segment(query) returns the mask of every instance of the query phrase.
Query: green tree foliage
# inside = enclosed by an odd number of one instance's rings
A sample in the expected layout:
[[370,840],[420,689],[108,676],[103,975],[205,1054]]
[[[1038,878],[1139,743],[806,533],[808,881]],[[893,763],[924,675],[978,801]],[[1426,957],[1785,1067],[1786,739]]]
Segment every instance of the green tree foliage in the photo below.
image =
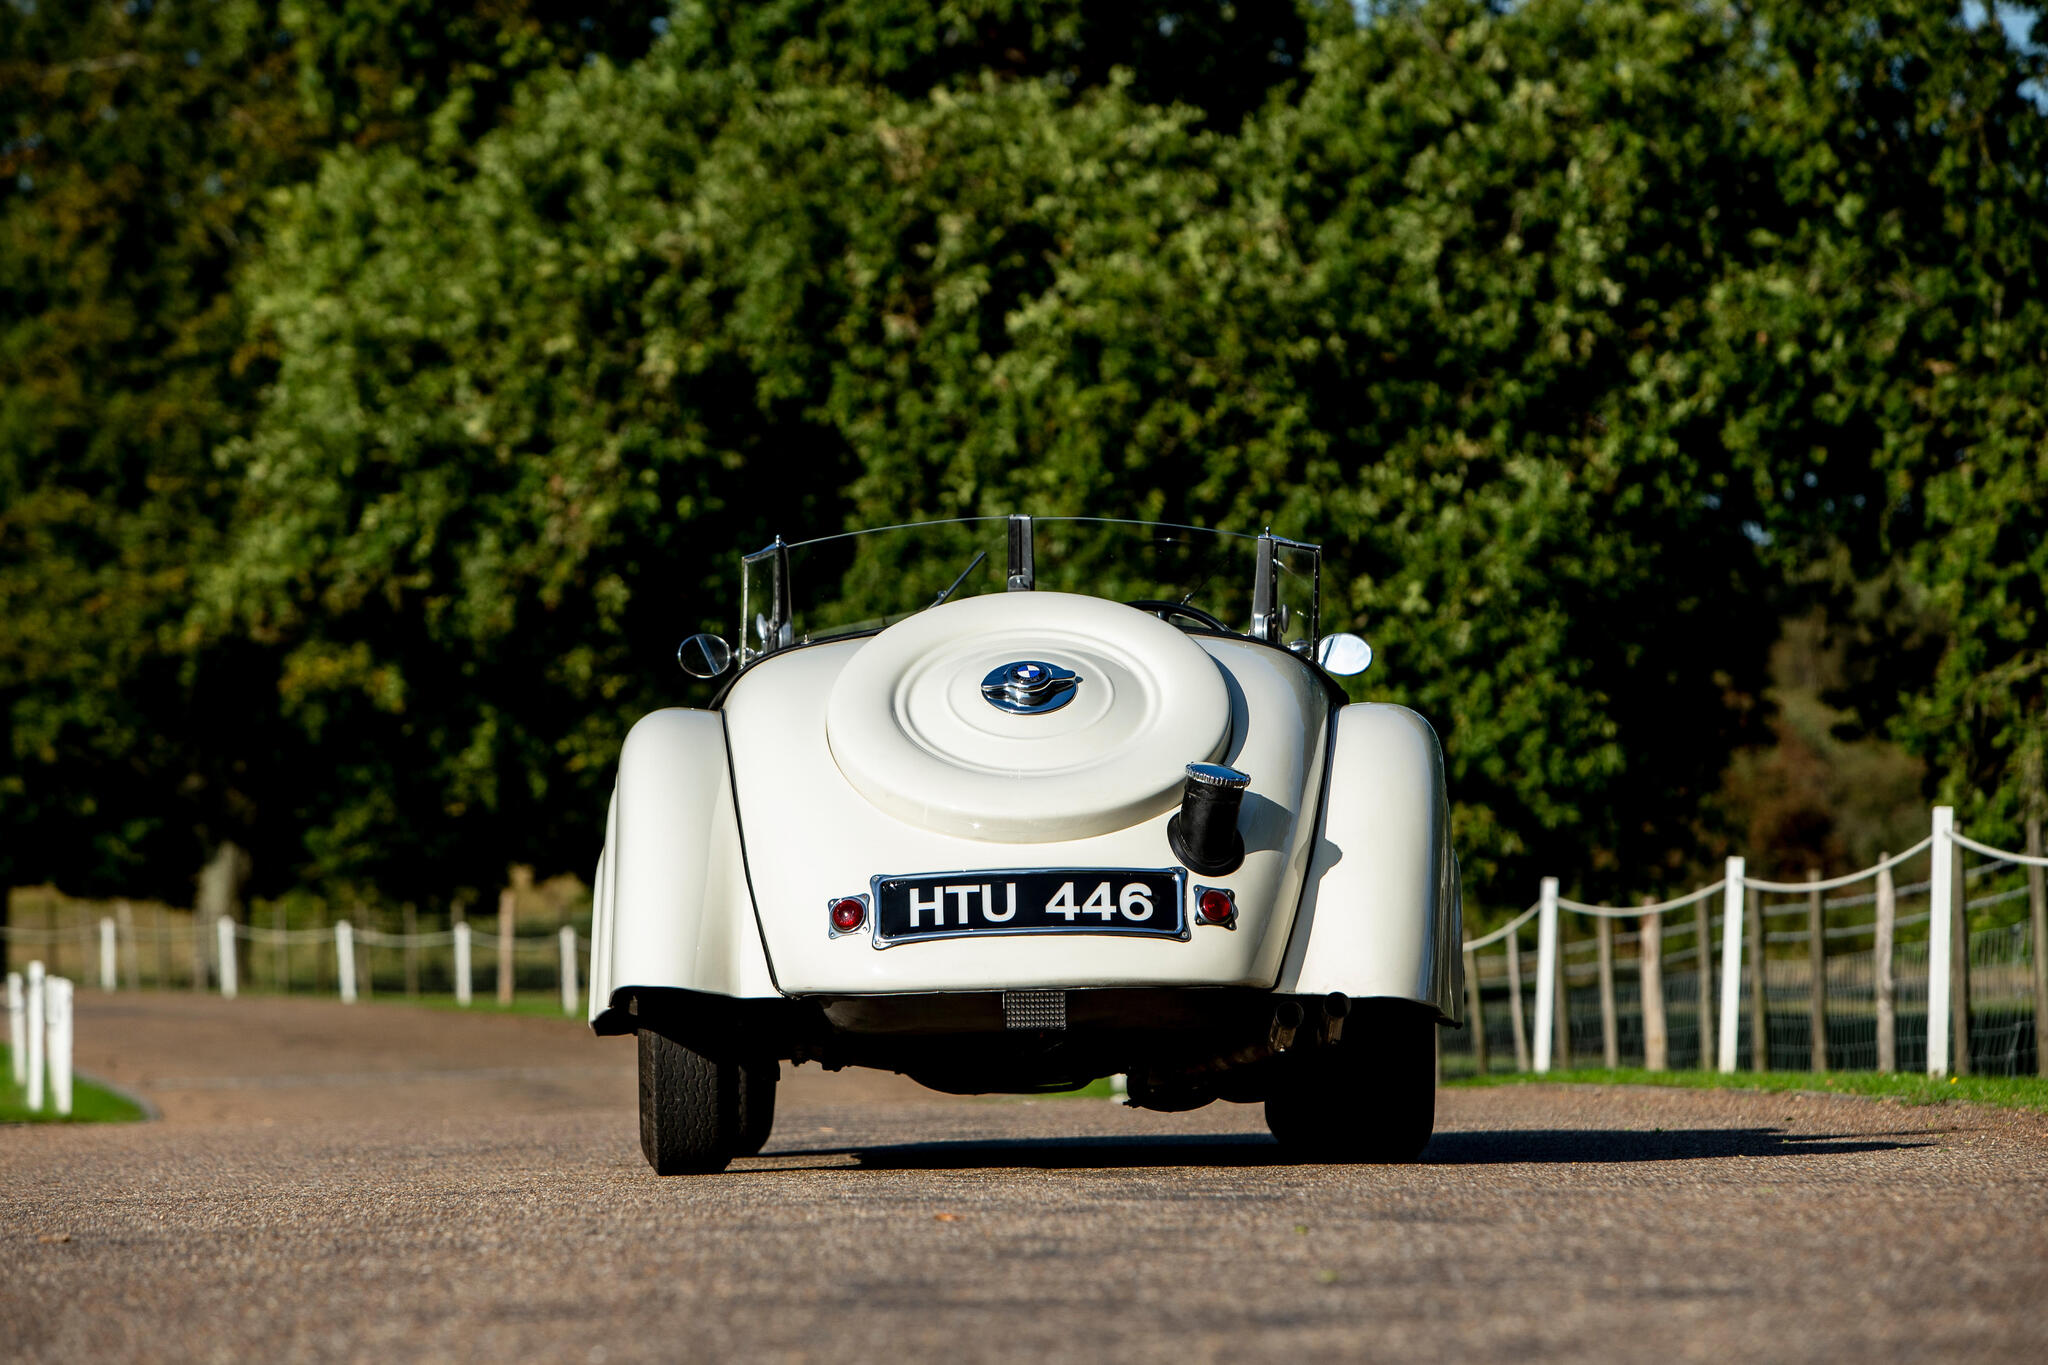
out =
[[566,6],[543,0],[456,7],[417,0],[228,0],[204,5],[24,3],[0,10],[0,564],[0,691],[9,741],[0,765],[0,816],[9,826],[0,877],[176,892],[214,840],[269,822],[269,844],[291,836],[266,796],[282,780],[273,665],[239,641],[200,642],[184,629],[196,566],[215,558],[236,485],[214,463],[215,448],[247,427],[269,368],[265,346],[247,334],[232,275],[256,248],[264,194],[312,175],[326,147],[377,144],[454,153],[490,125],[522,75],[603,52],[631,58],[652,42],[653,3]]
[[2048,523],[2041,498],[2048,485],[2048,212],[2048,50],[2018,51],[1998,23],[1966,23],[1946,4],[1838,2],[1764,6],[1770,48],[1719,93],[1713,115],[1752,172],[1742,197],[1748,220],[1673,364],[1649,376],[1680,444],[1726,451],[1767,544],[1764,558],[1796,581],[1823,564],[1821,595],[1865,636],[1854,700],[1862,728],[1890,729],[1933,767],[1937,795],[1958,804],[1964,823],[2014,836],[2023,797],[2043,812],[2037,772],[2048,725]]
[[1107,85],[1118,74],[1141,104],[1189,104],[1229,132],[1270,97],[1291,92],[1314,34],[1349,28],[1349,8],[1338,0],[1192,0],[1095,5],[1062,0],[772,0],[764,4],[690,3],[678,7],[679,60],[692,66],[744,68],[762,86],[799,83],[884,89],[910,99],[988,79],[1033,79],[1071,93]]
[[[1447,740],[1460,844],[1483,899],[1521,899],[1539,871],[1586,868],[1580,894],[1624,895],[1679,877],[1745,820],[1722,792],[1729,752],[1769,736],[1766,665],[1781,617],[1823,606],[1842,631],[1838,663],[1774,724],[1816,761],[1872,773],[1871,822],[1890,820],[1915,770],[1875,743],[1890,728],[1986,821],[2010,816],[2041,729],[2043,263],[2042,61],[1948,7],[1892,0],[1401,5],[1088,7],[1021,0],[681,5],[645,56],[535,74],[499,107],[377,57],[295,65],[299,83],[370,92],[366,113],[248,222],[231,331],[264,389],[197,444],[194,465],[223,481],[204,534],[164,560],[190,613],[148,615],[190,698],[225,697],[262,741],[222,747],[260,762],[269,874],[439,887],[486,882],[513,855],[551,869],[590,862],[617,740],[638,712],[692,695],[667,660],[680,633],[734,623],[734,552],[768,539],[911,519],[1007,513],[1125,515],[1298,534],[1329,547],[1325,621],[1370,634],[1381,658],[1357,693],[1417,705]],[[1752,754],[1741,779],[1789,811],[1828,784]],[[178,744],[221,736],[217,719],[167,727]],[[950,541],[928,566],[942,587],[962,562]],[[367,20],[346,41],[427,31]],[[315,122],[363,100],[295,103]]]
[[[1372,694],[1415,702],[1451,736],[1463,838],[1481,875],[1560,846],[1678,857],[1727,750],[1715,658],[1760,659],[1772,625],[1740,600],[1749,542],[1633,433],[1623,298],[1689,261],[1686,245],[1639,228],[1641,205],[1683,230],[1669,197],[1713,190],[1613,128],[1639,106],[1676,118],[1696,48],[1681,35],[1647,51],[1640,91],[1605,76],[1614,47],[1645,45],[1644,31],[1579,34],[1562,66],[1554,33],[1460,10],[1440,33],[1395,24],[1328,41],[1299,100],[1234,138],[1190,110],[1141,102],[1123,80],[1073,96],[1047,81],[990,81],[918,100],[783,61],[706,69],[687,30],[636,66],[556,84],[479,149],[477,173],[450,175],[413,156],[337,157],[284,215],[253,288],[285,359],[264,425],[239,456],[252,475],[237,558],[213,585],[219,620],[291,643],[286,701],[364,747],[339,800],[334,866],[506,827],[573,858],[622,726],[678,688],[655,664],[688,615],[730,611],[722,559],[776,531],[954,515],[1122,513],[1209,524],[1276,523],[1330,543],[1342,613],[1376,633],[1388,677]],[[436,821],[413,821],[408,780],[443,794]]]

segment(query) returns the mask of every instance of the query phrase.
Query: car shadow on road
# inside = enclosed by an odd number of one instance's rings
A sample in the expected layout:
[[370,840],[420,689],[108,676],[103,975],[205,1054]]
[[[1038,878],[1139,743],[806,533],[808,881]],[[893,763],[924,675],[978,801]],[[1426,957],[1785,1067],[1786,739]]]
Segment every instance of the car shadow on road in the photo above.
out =
[[1925,1133],[1793,1133],[1780,1128],[1556,1129],[1446,1132],[1435,1134],[1422,1158],[1425,1164],[1458,1165],[1664,1162],[1712,1159],[1810,1157],[1890,1151],[1933,1145]]
[[[1814,1157],[1888,1151],[1933,1145],[1927,1134],[1796,1134],[1775,1127],[1728,1129],[1561,1129],[1441,1132],[1435,1135],[1421,1158],[1424,1165],[1633,1163],[1742,1158]],[[781,1169],[806,1169],[781,1164],[808,1158],[852,1158],[857,1168],[873,1170],[1052,1169],[1130,1169],[1184,1167],[1257,1167],[1301,1165],[1264,1134],[1220,1134],[937,1141],[866,1147],[814,1148],[765,1152],[761,1160]]]

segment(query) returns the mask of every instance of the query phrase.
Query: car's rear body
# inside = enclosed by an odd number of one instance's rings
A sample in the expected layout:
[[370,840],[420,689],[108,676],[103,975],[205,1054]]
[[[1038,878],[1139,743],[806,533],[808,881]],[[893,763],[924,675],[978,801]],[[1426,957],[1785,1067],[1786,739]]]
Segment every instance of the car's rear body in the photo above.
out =
[[[650,714],[626,740],[597,882],[591,1020],[600,1033],[664,1027],[714,1045],[725,1037],[780,1058],[895,1069],[947,1091],[1030,1091],[1126,1072],[1135,1101],[1174,1109],[1216,1098],[1263,1099],[1287,1054],[1329,1045],[1392,1009],[1454,1022],[1460,1006],[1459,895],[1437,739],[1422,718],[1400,706],[1348,703],[1307,651],[1228,630],[1191,629],[1102,598],[1034,591],[953,600],[878,631],[767,650],[753,656],[712,709]],[[1221,764],[1250,778],[1234,816],[1242,860],[1204,876],[1169,838],[1192,764]],[[1048,710],[1006,705],[995,680],[1021,660],[1049,666],[1073,692]],[[858,927],[848,932],[831,915],[848,900],[862,904]],[[1228,919],[1203,915],[1202,896],[1226,895]]]

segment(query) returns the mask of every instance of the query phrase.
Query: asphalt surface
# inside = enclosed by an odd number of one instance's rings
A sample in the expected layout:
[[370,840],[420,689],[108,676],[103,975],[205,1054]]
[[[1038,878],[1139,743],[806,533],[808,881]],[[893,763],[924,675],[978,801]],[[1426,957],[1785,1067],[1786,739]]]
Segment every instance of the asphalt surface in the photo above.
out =
[[164,1116],[152,1124],[0,1129],[0,1359],[1095,1360],[2040,1360],[2048,1357],[2048,1120],[1960,1106],[1921,1108],[1832,1097],[1538,1086],[1443,1092],[1437,1138],[1413,1168],[1282,1165],[1254,1107],[1149,1115],[1099,1101],[945,1099],[888,1076],[788,1072],[770,1148],[720,1176],[658,1180],[636,1150],[631,1044],[550,1020],[458,1015],[389,1004],[80,996],[80,1067],[144,1095]]

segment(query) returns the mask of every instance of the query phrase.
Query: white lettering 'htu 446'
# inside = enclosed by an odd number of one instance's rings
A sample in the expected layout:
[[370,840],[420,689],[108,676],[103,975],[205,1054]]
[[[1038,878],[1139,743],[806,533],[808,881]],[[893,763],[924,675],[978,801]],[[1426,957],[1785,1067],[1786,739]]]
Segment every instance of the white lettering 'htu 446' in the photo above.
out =
[[1006,908],[999,914],[994,908],[989,886],[983,885],[983,911],[985,918],[992,922],[1002,923],[1013,919],[1017,912],[1017,888],[1014,882],[1005,883],[1006,891]]
[[910,928],[917,929],[925,927],[922,916],[927,913],[932,914],[932,927],[944,928],[947,922],[946,899],[952,897],[956,925],[969,928],[973,921],[973,902],[978,896],[981,916],[987,922],[1002,923],[1013,919],[1018,909],[1016,883],[1005,883],[1005,909],[996,910],[992,884],[951,884],[932,889],[929,899],[924,899],[914,887],[909,892]]

